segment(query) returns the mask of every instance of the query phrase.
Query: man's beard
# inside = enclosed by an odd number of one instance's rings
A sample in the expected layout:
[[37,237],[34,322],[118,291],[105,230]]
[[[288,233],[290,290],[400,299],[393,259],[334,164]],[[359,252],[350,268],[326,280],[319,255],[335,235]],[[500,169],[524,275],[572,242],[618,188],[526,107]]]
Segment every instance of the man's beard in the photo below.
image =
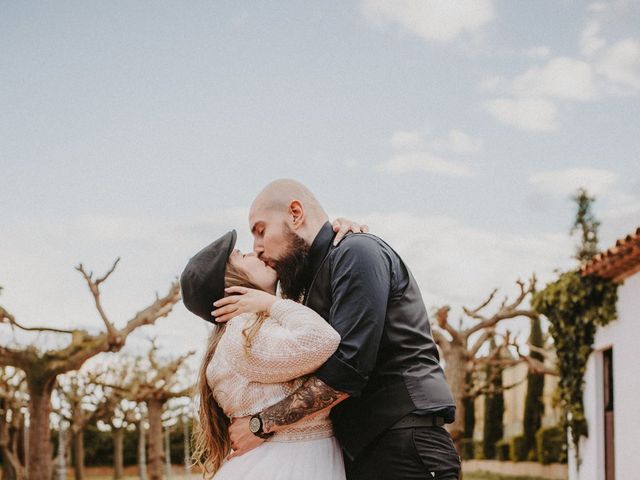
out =
[[309,260],[309,252],[310,248],[302,238],[285,225],[285,231],[287,247],[285,255],[280,259],[274,262],[274,267],[279,277],[281,291],[283,298],[291,299],[298,302],[302,301],[303,295],[310,279],[310,274],[308,266]]

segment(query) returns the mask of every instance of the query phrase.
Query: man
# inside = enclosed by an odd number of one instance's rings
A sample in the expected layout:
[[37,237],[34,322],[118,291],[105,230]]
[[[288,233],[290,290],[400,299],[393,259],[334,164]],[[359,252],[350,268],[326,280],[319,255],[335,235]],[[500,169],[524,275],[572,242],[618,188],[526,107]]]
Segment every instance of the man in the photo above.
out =
[[[284,179],[271,182],[253,201],[249,218],[257,256],[278,271],[283,296],[305,303],[325,318],[342,337],[337,352],[309,378],[301,388],[282,401],[249,418],[235,420],[229,429],[235,455],[242,455],[262,442],[269,434],[321,410],[330,409],[336,435],[343,448],[347,475],[350,480],[367,479],[410,479],[417,478],[458,479],[460,469],[460,461],[450,436],[442,425],[454,421],[455,405],[444,376],[424,305],[416,281],[399,256],[382,240],[370,234],[349,235],[337,245],[333,245],[334,233],[326,213],[311,192],[297,181]],[[233,311],[234,297],[229,297],[214,314],[225,321]]]

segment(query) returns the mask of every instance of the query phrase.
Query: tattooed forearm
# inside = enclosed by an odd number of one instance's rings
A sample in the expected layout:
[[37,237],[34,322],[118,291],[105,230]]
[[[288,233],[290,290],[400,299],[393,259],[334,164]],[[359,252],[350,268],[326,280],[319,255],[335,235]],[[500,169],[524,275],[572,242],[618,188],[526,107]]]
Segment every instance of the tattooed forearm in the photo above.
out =
[[301,387],[288,397],[276,404],[267,408],[260,414],[265,432],[275,431],[279,426],[290,425],[307,416],[319,411],[347,398],[348,394],[339,391],[334,389],[319,379],[312,376],[304,382]]

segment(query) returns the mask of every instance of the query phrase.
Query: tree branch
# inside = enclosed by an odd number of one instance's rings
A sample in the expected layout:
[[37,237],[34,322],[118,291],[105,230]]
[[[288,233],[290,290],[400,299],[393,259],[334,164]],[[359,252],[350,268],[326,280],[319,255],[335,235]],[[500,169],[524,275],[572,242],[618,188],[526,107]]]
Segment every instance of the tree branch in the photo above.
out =
[[76,268],[84,277],[94,298],[95,304],[100,316],[105,324],[109,338],[117,338],[117,330],[109,320],[101,304],[99,286],[103,282],[112,274],[121,258],[119,256],[115,261],[110,270],[104,275],[95,280],[92,279],[93,275],[93,272],[88,273],[86,272],[82,263],[79,264]]
[[439,308],[435,314],[437,325],[440,329],[447,332],[451,337],[451,343],[463,343],[463,339],[460,334],[461,333],[448,323],[448,314],[451,308],[447,305],[446,305]]

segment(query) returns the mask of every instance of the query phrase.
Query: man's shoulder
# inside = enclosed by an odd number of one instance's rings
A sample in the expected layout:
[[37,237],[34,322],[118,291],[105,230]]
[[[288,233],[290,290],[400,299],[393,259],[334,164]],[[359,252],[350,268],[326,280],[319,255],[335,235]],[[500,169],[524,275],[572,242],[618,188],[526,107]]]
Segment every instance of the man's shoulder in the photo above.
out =
[[375,235],[368,233],[348,234],[336,247],[329,252],[329,257],[333,259],[348,258],[360,258],[364,259],[387,258],[391,258],[397,255],[387,243]]

